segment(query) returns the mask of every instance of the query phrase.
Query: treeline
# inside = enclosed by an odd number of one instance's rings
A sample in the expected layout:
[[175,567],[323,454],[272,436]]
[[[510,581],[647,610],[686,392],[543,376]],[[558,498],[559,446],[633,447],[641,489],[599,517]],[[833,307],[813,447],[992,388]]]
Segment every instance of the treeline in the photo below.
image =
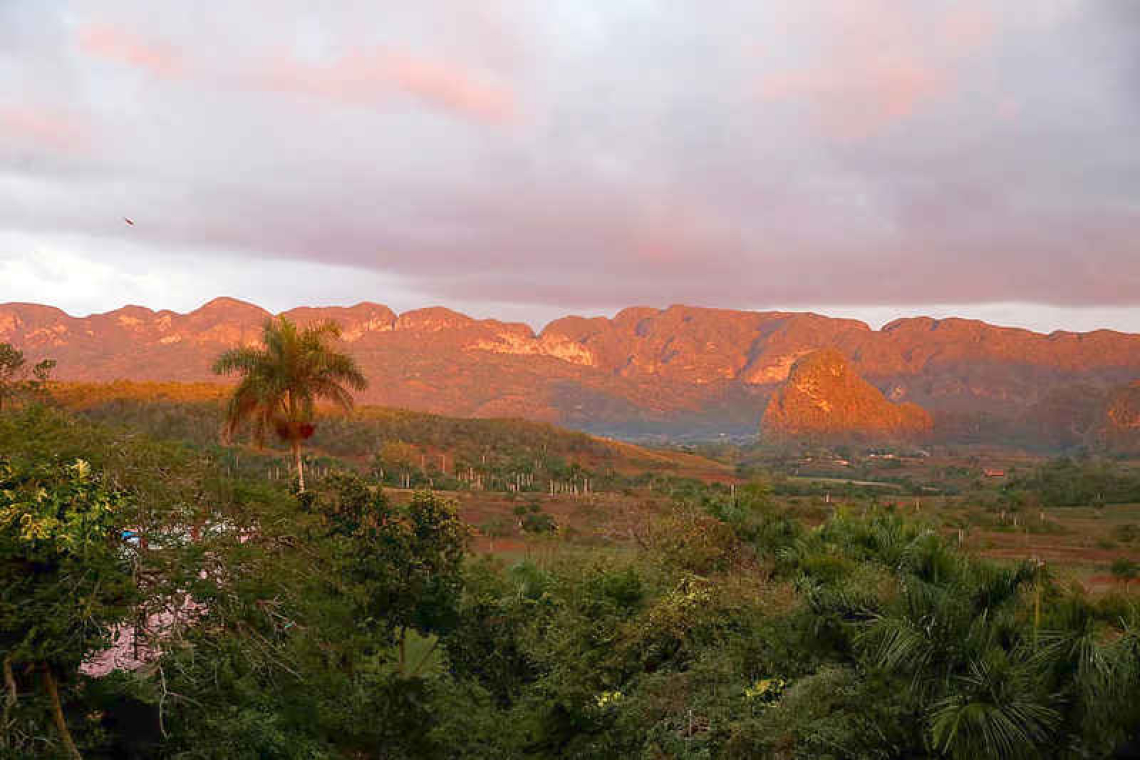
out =
[[1062,457],[1043,464],[1026,473],[1015,476],[1002,488],[1008,498],[1019,504],[1038,504],[1044,506],[1102,506],[1107,504],[1140,503],[1140,470],[1112,459],[1093,457],[1068,458]]
[[[396,507],[374,483],[352,472],[331,474],[297,497],[282,484],[246,477],[195,447],[162,442],[45,408],[0,416],[0,649],[10,678],[0,730],[0,756],[60,757],[70,734],[74,756],[172,758],[717,758],[1106,757],[1140,727],[1140,608],[1133,596],[1087,597],[1036,565],[995,565],[961,554],[929,527],[884,510],[860,518],[840,512],[813,530],[778,508],[763,483],[649,511],[624,544],[593,551],[572,548],[539,561],[509,562],[467,554],[468,531],[447,502],[425,492]],[[127,668],[96,670],[116,634]]]

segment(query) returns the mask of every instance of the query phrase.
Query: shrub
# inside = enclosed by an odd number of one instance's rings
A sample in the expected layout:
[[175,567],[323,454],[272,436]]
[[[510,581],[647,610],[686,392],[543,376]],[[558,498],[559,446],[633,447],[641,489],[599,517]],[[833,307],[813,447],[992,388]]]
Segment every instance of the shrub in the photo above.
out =
[[1119,558],[1112,563],[1111,570],[1112,574],[1116,577],[1123,580],[1130,580],[1136,578],[1140,573],[1140,564],[1126,558]]
[[524,516],[522,522],[522,527],[525,532],[532,533],[551,533],[556,531],[557,527],[557,523],[551,515],[544,513],[531,513]]

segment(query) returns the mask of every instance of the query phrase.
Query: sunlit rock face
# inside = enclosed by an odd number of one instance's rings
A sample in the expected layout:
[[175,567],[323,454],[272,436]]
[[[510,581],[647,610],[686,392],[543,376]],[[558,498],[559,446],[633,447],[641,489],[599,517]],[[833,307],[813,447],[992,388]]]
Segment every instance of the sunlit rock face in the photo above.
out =
[[[344,348],[356,357],[373,384],[359,400],[454,415],[518,415],[616,435],[636,431],[717,436],[754,434],[770,397],[799,362],[821,348],[837,348],[855,373],[896,403],[915,402],[934,416],[938,436],[948,415],[964,430],[976,430],[975,416],[1004,420],[1044,440],[1070,441],[1074,427],[1086,430],[1093,420],[1068,419],[1084,407],[1051,401],[1059,391],[1080,385],[1103,395],[1140,377],[1140,336],[1107,331],[1041,334],[958,319],[903,318],[875,331],[862,322],[807,313],[733,311],[675,305],[667,308],[629,307],[612,318],[569,316],[552,321],[536,334],[529,325],[474,318],[439,306],[397,314],[383,304],[363,303],[348,307],[299,307],[283,314],[302,324],[331,319],[341,324]],[[212,359],[233,345],[256,345],[269,311],[231,298],[219,298],[188,314],[131,307],[78,319],[51,307],[28,304],[0,304],[0,339],[25,350],[30,360],[57,358],[59,379],[93,381],[124,379],[167,381],[210,381]]]
[[1104,445],[1110,450],[1122,452],[1140,452],[1140,380],[1116,389],[1109,394],[1104,414],[1100,437]]
[[835,349],[827,348],[810,353],[797,361],[792,367],[786,380],[771,397],[761,423],[762,436],[766,439],[806,439],[826,441],[866,440],[915,440],[929,435],[932,429],[932,419],[926,411],[912,403],[895,404],[887,400],[880,391],[855,373],[842,353]]

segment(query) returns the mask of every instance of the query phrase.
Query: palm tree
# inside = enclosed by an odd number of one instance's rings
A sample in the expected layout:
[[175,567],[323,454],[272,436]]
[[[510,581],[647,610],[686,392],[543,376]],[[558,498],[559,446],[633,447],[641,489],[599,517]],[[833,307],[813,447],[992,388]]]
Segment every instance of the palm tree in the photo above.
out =
[[369,383],[351,356],[336,350],[329,343],[340,336],[340,325],[331,321],[316,323],[301,329],[288,318],[268,319],[263,328],[262,347],[240,347],[228,350],[218,357],[213,366],[215,374],[240,374],[242,378],[227,406],[224,434],[228,440],[247,421],[251,423],[254,441],[261,446],[270,430],[289,445],[293,456],[300,492],[305,488],[301,449],[301,443],[313,434],[315,405],[318,400],[326,400],[346,410],[353,406],[353,398],[349,390],[364,391]]

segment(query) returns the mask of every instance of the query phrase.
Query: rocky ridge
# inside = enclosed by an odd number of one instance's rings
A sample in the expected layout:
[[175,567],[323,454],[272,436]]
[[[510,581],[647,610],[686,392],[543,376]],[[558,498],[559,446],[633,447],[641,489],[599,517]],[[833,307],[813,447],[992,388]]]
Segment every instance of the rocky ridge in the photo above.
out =
[[[912,401],[932,413],[937,428],[976,430],[975,418],[1017,422],[1029,409],[1059,390],[1079,385],[1104,392],[1140,378],[1140,336],[1110,331],[1037,333],[962,319],[903,318],[875,331],[862,322],[807,313],[738,311],[685,306],[625,308],[612,318],[570,316],[555,320],[536,333],[527,324],[475,319],[439,306],[398,314],[381,304],[363,303],[351,307],[299,308],[284,313],[295,320],[337,319],[344,329],[344,341],[374,382],[362,401],[461,416],[521,416],[613,435],[753,433],[771,394],[786,379],[797,360],[821,348],[835,348],[849,359],[850,368],[894,402]],[[234,299],[219,298],[187,314],[133,307],[77,318],[52,307],[20,303],[0,305],[0,339],[24,349],[30,359],[57,358],[60,379],[83,381],[135,380],[210,381],[211,358],[230,345],[255,342],[268,311]]]

